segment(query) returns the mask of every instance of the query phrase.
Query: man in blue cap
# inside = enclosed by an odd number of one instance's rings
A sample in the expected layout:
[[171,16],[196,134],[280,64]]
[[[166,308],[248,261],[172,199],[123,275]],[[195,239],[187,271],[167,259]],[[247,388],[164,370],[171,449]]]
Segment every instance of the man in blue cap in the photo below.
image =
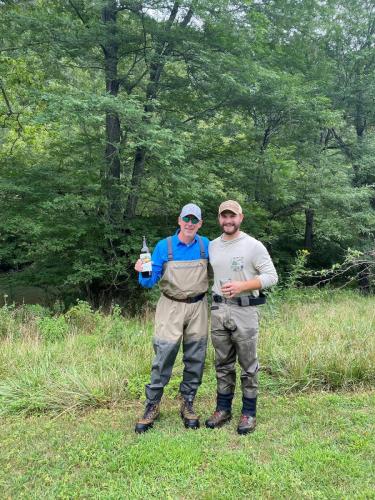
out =
[[152,366],[150,383],[146,385],[146,405],[144,414],[136,423],[135,432],[142,433],[150,429],[159,415],[160,402],[165,385],[169,382],[176,357],[182,342],[184,368],[182,381],[180,385],[181,402],[181,417],[186,428],[195,429],[199,427],[199,419],[194,410],[193,403],[198,388],[201,383],[206,352],[208,332],[208,315],[206,294],[208,287],[207,267],[208,263],[208,239],[197,234],[202,225],[201,209],[197,205],[190,203],[182,208],[178,221],[179,228],[176,234],[158,242],[152,255],[152,276],[148,278],[142,277],[142,261],[138,260],[135,265],[135,270],[139,272],[139,282],[143,287],[150,288],[159,282],[161,295],[157,305],[155,317],[155,329],[153,343],[155,354]]

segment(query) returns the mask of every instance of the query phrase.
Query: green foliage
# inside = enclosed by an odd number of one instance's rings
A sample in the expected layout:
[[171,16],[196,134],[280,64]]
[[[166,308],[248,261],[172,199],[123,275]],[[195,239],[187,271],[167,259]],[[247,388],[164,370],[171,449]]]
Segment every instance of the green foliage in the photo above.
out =
[[303,285],[303,277],[306,272],[306,266],[309,253],[307,250],[302,250],[297,252],[296,258],[290,270],[287,278],[285,281],[285,288],[290,289],[297,288],[298,286]]
[[98,312],[94,312],[91,307],[87,302],[78,300],[76,305],[71,307],[64,315],[66,322],[77,331],[84,331],[90,334],[94,332],[100,321],[100,316]]
[[367,294],[373,291],[375,286],[375,255],[373,250],[363,252],[349,248],[348,249],[342,262],[333,264],[330,268],[313,271],[311,270],[305,270],[304,274],[306,278],[311,278],[315,281],[316,285],[340,285],[340,287],[348,287],[358,286],[363,293]]
[[205,222],[202,232],[212,238],[218,235],[216,215],[218,203],[227,197],[240,200],[245,212],[244,229],[268,244],[280,274],[287,273],[297,251],[306,248],[306,210],[314,214],[308,267],[318,269],[342,261],[347,248],[366,249],[374,236],[375,220],[373,207],[374,99],[373,15],[368,1],[296,2],[194,2],[192,18],[186,4],[175,4],[179,11],[174,19],[173,2],[142,2],[135,8],[123,8],[121,3],[100,0],[72,2],[7,2],[0,8],[0,20],[7,29],[2,36],[0,95],[0,268],[8,288],[27,284],[48,289],[52,301],[63,298],[65,310],[80,298],[95,308],[117,303],[129,313],[139,312],[152,296],[139,288],[133,266],[139,252],[140,236],[146,233],[151,246],[175,230],[180,205],[193,201],[203,206]]
[[45,317],[37,319],[37,325],[42,339],[48,342],[51,342],[63,340],[68,334],[69,327],[65,320],[64,316],[60,316],[56,317]]
[[26,323],[31,320],[38,318],[43,318],[51,316],[51,310],[39,304],[24,304],[16,309],[17,316],[20,316],[20,319]]
[[0,338],[4,338],[11,337],[14,332],[15,328],[15,320],[13,310],[13,308],[6,305],[0,308]]
[[123,319],[121,315],[121,309],[117,304],[112,308],[110,320],[109,327],[107,328],[103,339],[106,344],[113,346],[123,346],[127,341],[126,336],[128,333]]

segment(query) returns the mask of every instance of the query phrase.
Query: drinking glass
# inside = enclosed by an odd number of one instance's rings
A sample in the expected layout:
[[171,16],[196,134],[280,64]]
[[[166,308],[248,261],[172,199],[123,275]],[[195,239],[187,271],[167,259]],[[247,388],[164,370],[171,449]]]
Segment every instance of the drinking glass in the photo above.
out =
[[[220,279],[220,287],[222,290],[223,285],[224,285],[232,281],[232,279],[228,277],[229,278]],[[226,295],[222,292],[225,297],[228,298],[228,295]]]

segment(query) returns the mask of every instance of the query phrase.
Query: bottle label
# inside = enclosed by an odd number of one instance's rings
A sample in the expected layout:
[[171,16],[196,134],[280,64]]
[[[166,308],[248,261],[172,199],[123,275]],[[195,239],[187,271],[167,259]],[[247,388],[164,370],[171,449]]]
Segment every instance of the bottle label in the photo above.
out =
[[142,261],[142,272],[151,272],[152,270],[151,254],[149,253],[142,253],[141,255],[140,253],[140,258]]

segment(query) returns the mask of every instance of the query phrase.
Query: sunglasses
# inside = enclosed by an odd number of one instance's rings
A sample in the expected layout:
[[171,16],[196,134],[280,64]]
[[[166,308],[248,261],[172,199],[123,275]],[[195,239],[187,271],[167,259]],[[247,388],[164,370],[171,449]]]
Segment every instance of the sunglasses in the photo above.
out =
[[197,217],[193,216],[185,216],[181,218],[183,219],[182,220],[186,223],[190,222],[191,220],[191,223],[195,225],[196,224],[200,221],[199,220]]

